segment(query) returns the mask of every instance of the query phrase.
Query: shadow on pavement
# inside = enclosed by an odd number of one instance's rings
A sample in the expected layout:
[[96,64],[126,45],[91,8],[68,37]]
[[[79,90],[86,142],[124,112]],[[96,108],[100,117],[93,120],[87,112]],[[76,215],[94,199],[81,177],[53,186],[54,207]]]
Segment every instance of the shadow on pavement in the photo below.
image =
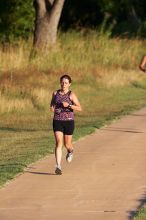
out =
[[145,117],[146,115],[139,114],[141,115],[137,114],[130,114],[130,116],[136,116]]
[[57,176],[55,175],[57,174],[53,173],[45,172],[47,173],[43,172],[37,172],[29,171],[25,171],[25,173],[28,173],[38,175],[54,175]]
[[123,132],[136,133],[145,133],[143,131],[133,130],[134,129],[120,128],[111,127],[107,128],[104,128],[100,130],[110,131]]

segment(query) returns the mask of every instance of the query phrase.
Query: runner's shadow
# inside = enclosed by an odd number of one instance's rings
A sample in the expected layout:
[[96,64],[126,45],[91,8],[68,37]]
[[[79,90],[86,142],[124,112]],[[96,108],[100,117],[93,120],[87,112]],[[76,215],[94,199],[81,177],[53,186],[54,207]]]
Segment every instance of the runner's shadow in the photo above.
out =
[[130,114],[130,116],[140,116],[141,117],[146,116],[146,115],[138,114]]
[[54,173],[52,173],[46,172],[47,173],[43,172],[39,172],[29,171],[25,171],[25,173],[28,173],[38,175],[57,175]]

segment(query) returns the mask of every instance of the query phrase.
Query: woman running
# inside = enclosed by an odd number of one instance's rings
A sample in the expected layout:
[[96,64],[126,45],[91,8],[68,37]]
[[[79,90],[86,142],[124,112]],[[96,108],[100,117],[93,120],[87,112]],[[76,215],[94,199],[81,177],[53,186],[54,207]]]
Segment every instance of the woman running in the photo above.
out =
[[146,73],[146,55],[144,55],[141,61],[139,66],[140,70]]
[[64,140],[64,146],[66,147],[67,151],[66,159],[69,163],[72,161],[73,157],[73,152],[72,137],[74,130],[74,110],[78,111],[82,111],[82,109],[79,101],[77,97],[74,92],[70,91],[71,81],[72,81],[70,76],[68,75],[62,75],[60,79],[60,83],[61,89],[58,90],[54,92],[53,93],[50,108],[51,106],[51,111],[55,112],[54,113],[53,124],[53,129],[56,142],[55,153],[56,162],[56,166],[55,173],[59,175],[63,174],[62,173],[61,166],[62,152],[63,142]]

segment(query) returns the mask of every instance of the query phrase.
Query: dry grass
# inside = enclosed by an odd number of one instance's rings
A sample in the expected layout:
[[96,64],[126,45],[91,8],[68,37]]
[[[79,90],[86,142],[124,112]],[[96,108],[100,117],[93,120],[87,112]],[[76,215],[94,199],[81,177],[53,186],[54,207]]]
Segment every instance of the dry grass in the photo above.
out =
[[134,69],[136,68],[141,56],[145,51],[145,42],[136,39],[132,40],[125,40],[116,38],[114,39],[109,39],[104,36],[98,36],[96,32],[90,32],[86,35],[79,33],[70,32],[65,34],[60,34],[57,45],[46,53],[36,57],[33,61],[29,62],[28,58],[31,50],[31,40],[27,42],[20,42],[16,45],[8,45],[6,49],[0,48],[0,62],[1,72],[13,71],[26,69],[28,67],[29,69],[33,67],[39,71],[43,70],[60,71],[68,70],[72,72],[79,72],[83,71],[88,72],[92,68],[100,66],[102,67],[106,67],[109,69],[117,68],[128,69]]
[[28,42],[19,41],[17,45],[9,45],[5,48],[0,48],[0,100],[1,104],[0,111],[1,113],[18,111],[19,112],[32,111],[36,109],[40,109],[47,105],[49,99],[50,99],[52,91],[55,87],[57,88],[56,80],[62,73],[67,72],[72,76],[74,80],[80,83],[84,82],[86,78],[93,79],[96,83],[98,85],[109,88],[120,86],[127,86],[136,82],[141,83],[146,80],[144,74],[140,74],[138,68],[138,64],[145,49],[144,44],[145,42],[135,39],[136,40],[109,39],[104,36],[98,36],[96,32],[90,32],[87,34],[70,32],[72,33],[60,34],[58,42],[55,48],[49,50],[47,54],[40,54],[31,61],[28,59],[31,49],[31,40]]

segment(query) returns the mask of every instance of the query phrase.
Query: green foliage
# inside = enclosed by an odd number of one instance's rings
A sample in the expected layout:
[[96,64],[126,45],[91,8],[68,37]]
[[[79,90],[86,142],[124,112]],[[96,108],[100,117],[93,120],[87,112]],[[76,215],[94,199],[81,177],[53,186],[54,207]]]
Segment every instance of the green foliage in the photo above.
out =
[[128,37],[138,36],[142,36],[145,31],[145,25],[142,25],[146,18],[146,3],[144,0],[138,1],[140,0],[118,0],[120,1],[112,0],[100,0],[102,1],[92,0],[93,1],[85,0],[83,3],[83,0],[79,1],[75,0],[67,0],[65,4],[62,15],[60,25],[65,29],[72,28],[81,29],[90,27],[95,28],[99,30],[100,34],[105,33],[107,36],[120,35]]
[[142,22],[142,23],[139,28],[137,34],[139,37],[144,38],[146,37],[146,21]]
[[[146,1],[144,0],[138,1],[140,0],[103,0],[99,1],[95,0],[66,0],[61,17],[60,24],[60,28],[64,30],[73,29],[81,30],[85,30],[93,28],[97,30],[101,33],[107,33],[108,37],[117,35],[120,36],[124,36],[128,37],[133,36],[145,37],[146,27],[145,23],[146,19]],[[4,42],[7,41],[12,41],[19,38],[26,38],[30,37],[33,33],[34,25],[35,13],[33,5],[33,0],[24,0],[26,1],[18,0],[0,0],[0,41]]]
[[19,0],[10,0],[4,1],[6,0],[1,0],[0,3],[0,37],[2,41],[10,41],[14,39],[14,38],[18,38],[22,37],[23,38],[27,38],[32,34],[34,22],[34,16],[33,1],[27,0],[23,1]]

